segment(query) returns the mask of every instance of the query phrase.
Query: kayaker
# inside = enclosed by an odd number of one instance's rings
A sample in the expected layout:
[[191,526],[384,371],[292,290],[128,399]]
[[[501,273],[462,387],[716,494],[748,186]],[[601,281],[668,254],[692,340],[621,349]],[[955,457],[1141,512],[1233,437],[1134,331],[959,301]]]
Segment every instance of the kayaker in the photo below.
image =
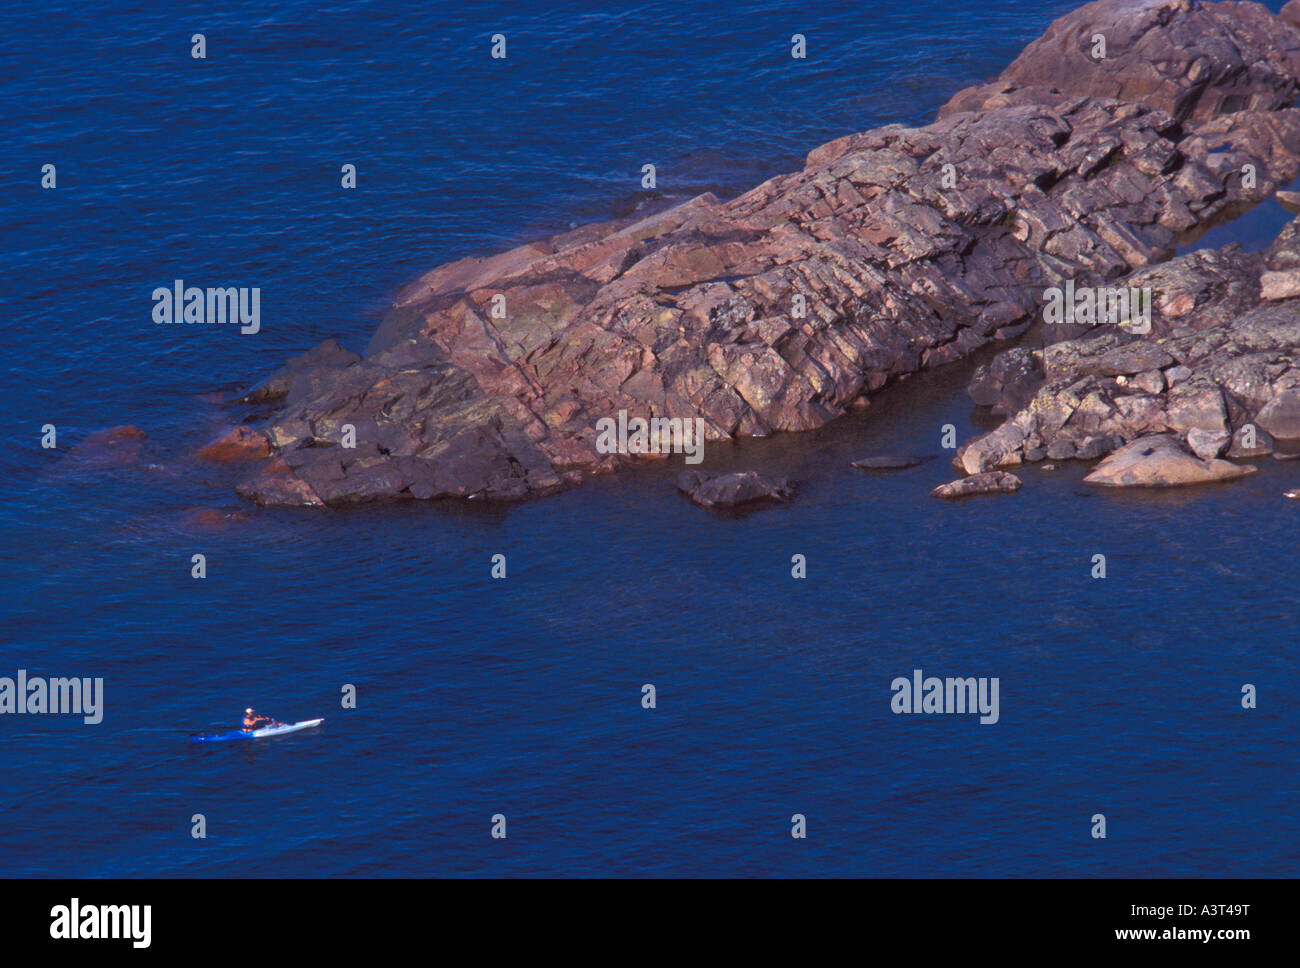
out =
[[242,727],[243,731],[252,731],[261,727],[273,725],[275,721],[272,718],[258,714],[250,707],[245,710]]

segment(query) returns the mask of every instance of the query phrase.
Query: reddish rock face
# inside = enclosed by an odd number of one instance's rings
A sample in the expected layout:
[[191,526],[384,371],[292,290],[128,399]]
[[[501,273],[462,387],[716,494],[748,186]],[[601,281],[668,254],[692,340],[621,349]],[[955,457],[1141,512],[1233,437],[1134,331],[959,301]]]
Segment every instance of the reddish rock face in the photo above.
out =
[[[708,194],[638,221],[591,226],[485,259],[464,259],[436,269],[407,287],[361,358],[330,342],[297,358],[246,395],[246,402],[279,407],[261,430],[284,462],[243,487],[243,494],[265,503],[303,503],[307,495],[330,505],[389,498],[516,498],[549,492],[628,459],[596,452],[596,421],[625,410],[633,417],[701,418],[709,440],[818,428],[904,373],[958,359],[992,341],[1018,336],[1034,321],[1043,288],[1068,278],[1108,280],[1168,256],[1178,235],[1266,197],[1300,172],[1300,113],[1288,107],[1300,85],[1300,17],[1237,4],[1137,3],[1102,0],[1061,19],[994,83],[957,94],[934,124],[919,129],[894,125],[838,139],[809,153],[804,170],[777,177],[726,203]],[[1107,40],[1106,58],[1080,61],[1081,43],[1100,32]],[[342,445],[349,426],[357,446]]]

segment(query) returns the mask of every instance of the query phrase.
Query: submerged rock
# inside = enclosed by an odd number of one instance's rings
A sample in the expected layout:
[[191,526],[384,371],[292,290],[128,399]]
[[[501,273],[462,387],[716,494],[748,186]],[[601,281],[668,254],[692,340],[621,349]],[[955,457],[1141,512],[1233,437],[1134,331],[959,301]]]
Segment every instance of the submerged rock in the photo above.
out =
[[1142,438],[1119,449],[1105,459],[1084,478],[1085,483],[1109,486],[1141,486],[1164,487],[1232,480],[1256,471],[1253,466],[1236,464],[1220,459],[1204,460],[1186,451],[1175,436],[1158,435]]
[[762,501],[784,502],[794,498],[794,488],[791,482],[785,479],[773,479],[753,471],[718,474],[701,471],[688,470],[680,473],[677,480],[677,488],[687,494],[698,505],[709,508],[730,507]]
[[186,511],[183,517],[183,525],[188,529],[197,529],[210,530],[223,529],[231,524],[244,523],[250,520],[250,514],[243,510],[238,510],[210,508],[194,508]]
[[954,499],[982,494],[997,493],[1009,493],[1019,490],[1022,485],[1022,480],[1013,474],[1001,471],[991,471],[973,475],[936,487],[930,492],[932,496],[947,499]]
[[140,463],[148,438],[144,431],[133,425],[119,425],[93,433],[67,451],[58,465],[61,469],[77,472],[90,473],[128,467]]

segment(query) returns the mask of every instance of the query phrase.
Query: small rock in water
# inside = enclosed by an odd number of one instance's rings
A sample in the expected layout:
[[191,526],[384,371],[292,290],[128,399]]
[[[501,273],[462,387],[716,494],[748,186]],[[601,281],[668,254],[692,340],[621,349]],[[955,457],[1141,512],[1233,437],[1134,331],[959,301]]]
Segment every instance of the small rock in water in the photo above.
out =
[[1300,488],[1293,488],[1283,493],[1284,497],[1292,499],[1300,499]]
[[683,471],[678,477],[677,486],[697,504],[704,507],[730,507],[760,501],[789,501],[794,495],[794,486],[786,479],[772,479],[753,471],[718,474],[701,471]]
[[1009,493],[1018,490],[1022,485],[1021,479],[1011,473],[1000,471],[991,471],[977,474],[936,487],[930,492],[932,496],[948,499],[960,498],[979,494],[998,493]]
[[893,470],[904,469],[916,466],[922,463],[922,458],[910,456],[875,456],[851,462],[851,466],[863,470]]

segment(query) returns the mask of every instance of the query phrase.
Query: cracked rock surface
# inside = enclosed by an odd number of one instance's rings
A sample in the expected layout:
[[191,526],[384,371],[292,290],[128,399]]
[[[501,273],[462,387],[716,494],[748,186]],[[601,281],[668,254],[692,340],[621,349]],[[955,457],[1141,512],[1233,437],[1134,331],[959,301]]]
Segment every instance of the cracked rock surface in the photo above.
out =
[[955,462],[968,473],[1049,459],[1093,459],[1139,439],[1158,438],[1162,454],[1170,440],[1202,461],[1213,461],[1220,477],[1232,476],[1220,458],[1251,458],[1269,455],[1283,441],[1300,448],[1300,292],[1280,297],[1265,290],[1267,275],[1300,265],[1300,218],[1287,225],[1265,253],[1242,253],[1235,245],[1216,251],[1198,251],[1131,275],[1125,284],[1153,289],[1151,332],[1139,335],[1108,325],[1081,338],[1054,343],[1034,353],[1039,385],[1024,405],[1000,427],[963,445]]
[[[1100,1],[1060,19],[995,81],[958,93],[928,127],[892,125],[837,139],[810,152],[802,170],[774,178],[727,202],[707,194],[635,221],[592,225],[487,258],[466,258],[435,269],[406,287],[362,355],[328,342],[295,358],[244,396],[269,455],[240,491],[261,504],[339,505],[394,498],[514,499],[551,492],[638,458],[598,453],[596,422],[625,410],[633,417],[701,418],[709,441],[817,428],[909,372],[959,359],[983,346],[1023,334],[1039,310],[1042,289],[1066,279],[1113,280],[1169,257],[1178,239],[1267,197],[1300,172],[1300,112],[1290,107],[1300,87],[1300,1],[1275,16],[1255,5]],[[1160,407],[1186,429],[1227,424],[1278,380],[1264,363],[1242,362],[1231,373],[1196,369]],[[1105,414],[1085,391],[1075,412],[1101,445],[1067,434],[1076,452],[1115,444]],[[1238,342],[1252,361],[1279,335],[1262,317]],[[1097,378],[1170,379],[1162,360],[1117,362],[1111,369],[1144,368]],[[260,455],[261,443],[242,430],[222,452]],[[1125,423],[1156,422],[1151,403],[1132,400]],[[1283,402],[1260,422],[1289,427],[1295,410]],[[1217,404],[1210,383],[1220,378],[1236,389]],[[1092,35],[1107,37],[1106,58],[1090,58]],[[1180,345],[1174,364],[1196,363],[1196,347]],[[966,450],[983,470],[998,454]],[[1270,293],[1290,292],[1290,277],[1269,282]],[[1025,438],[996,445],[1024,454]],[[1053,355],[1051,379],[1069,362]],[[1231,287],[1232,265],[1214,265]]]

